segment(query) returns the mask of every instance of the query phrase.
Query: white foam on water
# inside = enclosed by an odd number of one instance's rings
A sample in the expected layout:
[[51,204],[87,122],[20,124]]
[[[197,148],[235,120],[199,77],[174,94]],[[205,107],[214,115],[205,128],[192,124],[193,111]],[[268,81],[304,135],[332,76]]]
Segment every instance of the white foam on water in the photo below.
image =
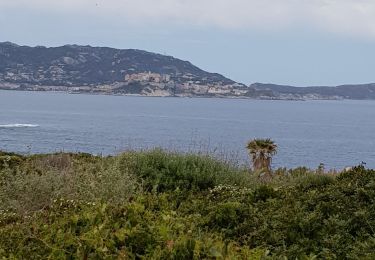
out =
[[0,124],[0,128],[30,128],[39,127],[39,125],[35,124]]

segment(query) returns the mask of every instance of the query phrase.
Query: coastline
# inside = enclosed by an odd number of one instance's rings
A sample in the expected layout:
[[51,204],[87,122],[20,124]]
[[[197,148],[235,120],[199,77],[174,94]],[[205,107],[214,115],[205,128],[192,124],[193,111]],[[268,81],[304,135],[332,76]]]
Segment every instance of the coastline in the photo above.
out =
[[112,92],[98,91],[80,91],[58,90],[25,89],[11,88],[5,88],[0,86],[0,91],[8,91],[31,92],[40,92],[59,93],[63,93],[73,95],[92,95],[115,96],[140,97],[147,97],[180,98],[206,98],[231,99],[254,100],[280,101],[330,101],[353,100],[373,100],[371,99],[348,99],[336,97],[319,97],[309,98],[287,97],[270,97],[266,96],[254,97],[243,96],[231,95],[217,95],[219,94],[211,95],[203,95],[189,94],[166,95],[144,94],[117,93]]

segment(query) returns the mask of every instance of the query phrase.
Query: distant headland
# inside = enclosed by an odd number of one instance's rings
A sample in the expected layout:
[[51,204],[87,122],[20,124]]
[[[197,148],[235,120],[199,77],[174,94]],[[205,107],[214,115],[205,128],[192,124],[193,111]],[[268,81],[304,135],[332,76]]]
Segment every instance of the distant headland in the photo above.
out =
[[334,87],[296,87],[257,83],[248,86],[242,83],[236,82],[219,74],[207,72],[186,61],[169,56],[133,49],[126,49],[122,50],[113,48],[70,45],[49,48],[41,46],[34,47],[22,46],[8,42],[0,43],[0,89],[7,90],[50,91],[62,91],[70,93],[82,93],[120,95],[131,95],[173,97],[215,97],[287,100],[348,99],[375,99],[375,83],[358,85],[346,85]]

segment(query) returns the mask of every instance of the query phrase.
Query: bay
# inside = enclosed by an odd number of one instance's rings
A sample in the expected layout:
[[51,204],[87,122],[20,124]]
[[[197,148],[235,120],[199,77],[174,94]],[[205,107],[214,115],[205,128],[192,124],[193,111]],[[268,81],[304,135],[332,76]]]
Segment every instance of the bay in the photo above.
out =
[[341,101],[280,101],[204,98],[171,98],[89,95],[78,95],[50,92],[34,92],[0,91],[0,150],[24,153],[46,153],[62,151],[85,152],[104,155],[117,153],[131,149],[147,149],[158,147],[176,151],[211,153],[220,158],[236,160],[242,163],[249,163],[245,143],[252,138],[272,138],[278,145],[278,153],[273,160],[273,167],[291,167],[304,166],[315,168],[321,163],[325,164],[327,169],[338,169],[366,162],[368,167],[375,168],[375,102],[347,100]]

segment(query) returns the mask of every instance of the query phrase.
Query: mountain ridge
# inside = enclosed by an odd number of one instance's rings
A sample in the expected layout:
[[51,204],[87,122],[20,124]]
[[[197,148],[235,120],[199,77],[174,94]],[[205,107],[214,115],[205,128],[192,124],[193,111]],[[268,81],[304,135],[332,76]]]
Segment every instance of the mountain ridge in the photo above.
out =
[[234,81],[220,74],[207,72],[187,61],[168,56],[136,49],[118,49],[107,47],[96,47],[71,44],[57,47],[48,47],[40,46],[32,47],[19,45],[9,42],[2,42],[0,46],[0,89],[52,91],[65,91],[77,93],[120,94],[130,94],[154,96],[207,96],[230,97],[260,97],[264,91],[257,91],[243,84]]
[[72,93],[83,93],[106,94],[158,96],[197,97],[217,97],[294,100],[321,99],[375,99],[375,83],[343,85],[332,87],[323,86],[297,87],[286,85],[255,83],[248,86],[230,79],[220,74],[204,71],[190,62],[173,57],[137,49],[119,49],[107,47],[94,47],[87,45],[68,44],[56,47],[35,46],[31,47],[8,42],[0,42],[0,89],[15,90],[50,91],[64,91]]
[[[128,71],[143,72],[148,70],[154,72],[176,74],[182,73],[182,69],[186,70],[185,72],[201,77],[205,77],[209,80],[218,81],[225,83],[234,83],[234,81],[216,73],[210,73],[200,69],[189,62],[172,57],[137,49],[119,49],[107,47],[93,47],[87,44],[86,46],[69,44],[57,47],[47,47],[41,46],[31,47],[18,45],[10,42],[0,43],[0,55],[3,54],[0,63],[0,70],[13,65],[16,62],[31,66],[39,66],[54,65],[59,62],[63,65],[75,68],[84,65],[88,66],[92,65],[96,65],[98,69],[92,68],[95,72],[103,67],[114,69],[114,74],[111,79],[107,74],[101,75],[104,79],[96,83],[108,83],[114,80],[121,80],[124,75],[117,69],[121,66],[121,70],[128,69]],[[90,79],[82,77],[86,82],[75,79],[75,83],[79,84],[86,83],[92,83],[96,78]],[[163,64],[169,62],[173,62],[173,67],[168,67]],[[147,64],[142,60],[134,60],[137,59],[147,59]],[[125,61],[135,61],[138,63],[130,63]],[[112,63],[117,61],[117,65]],[[25,68],[25,70],[33,68]]]

